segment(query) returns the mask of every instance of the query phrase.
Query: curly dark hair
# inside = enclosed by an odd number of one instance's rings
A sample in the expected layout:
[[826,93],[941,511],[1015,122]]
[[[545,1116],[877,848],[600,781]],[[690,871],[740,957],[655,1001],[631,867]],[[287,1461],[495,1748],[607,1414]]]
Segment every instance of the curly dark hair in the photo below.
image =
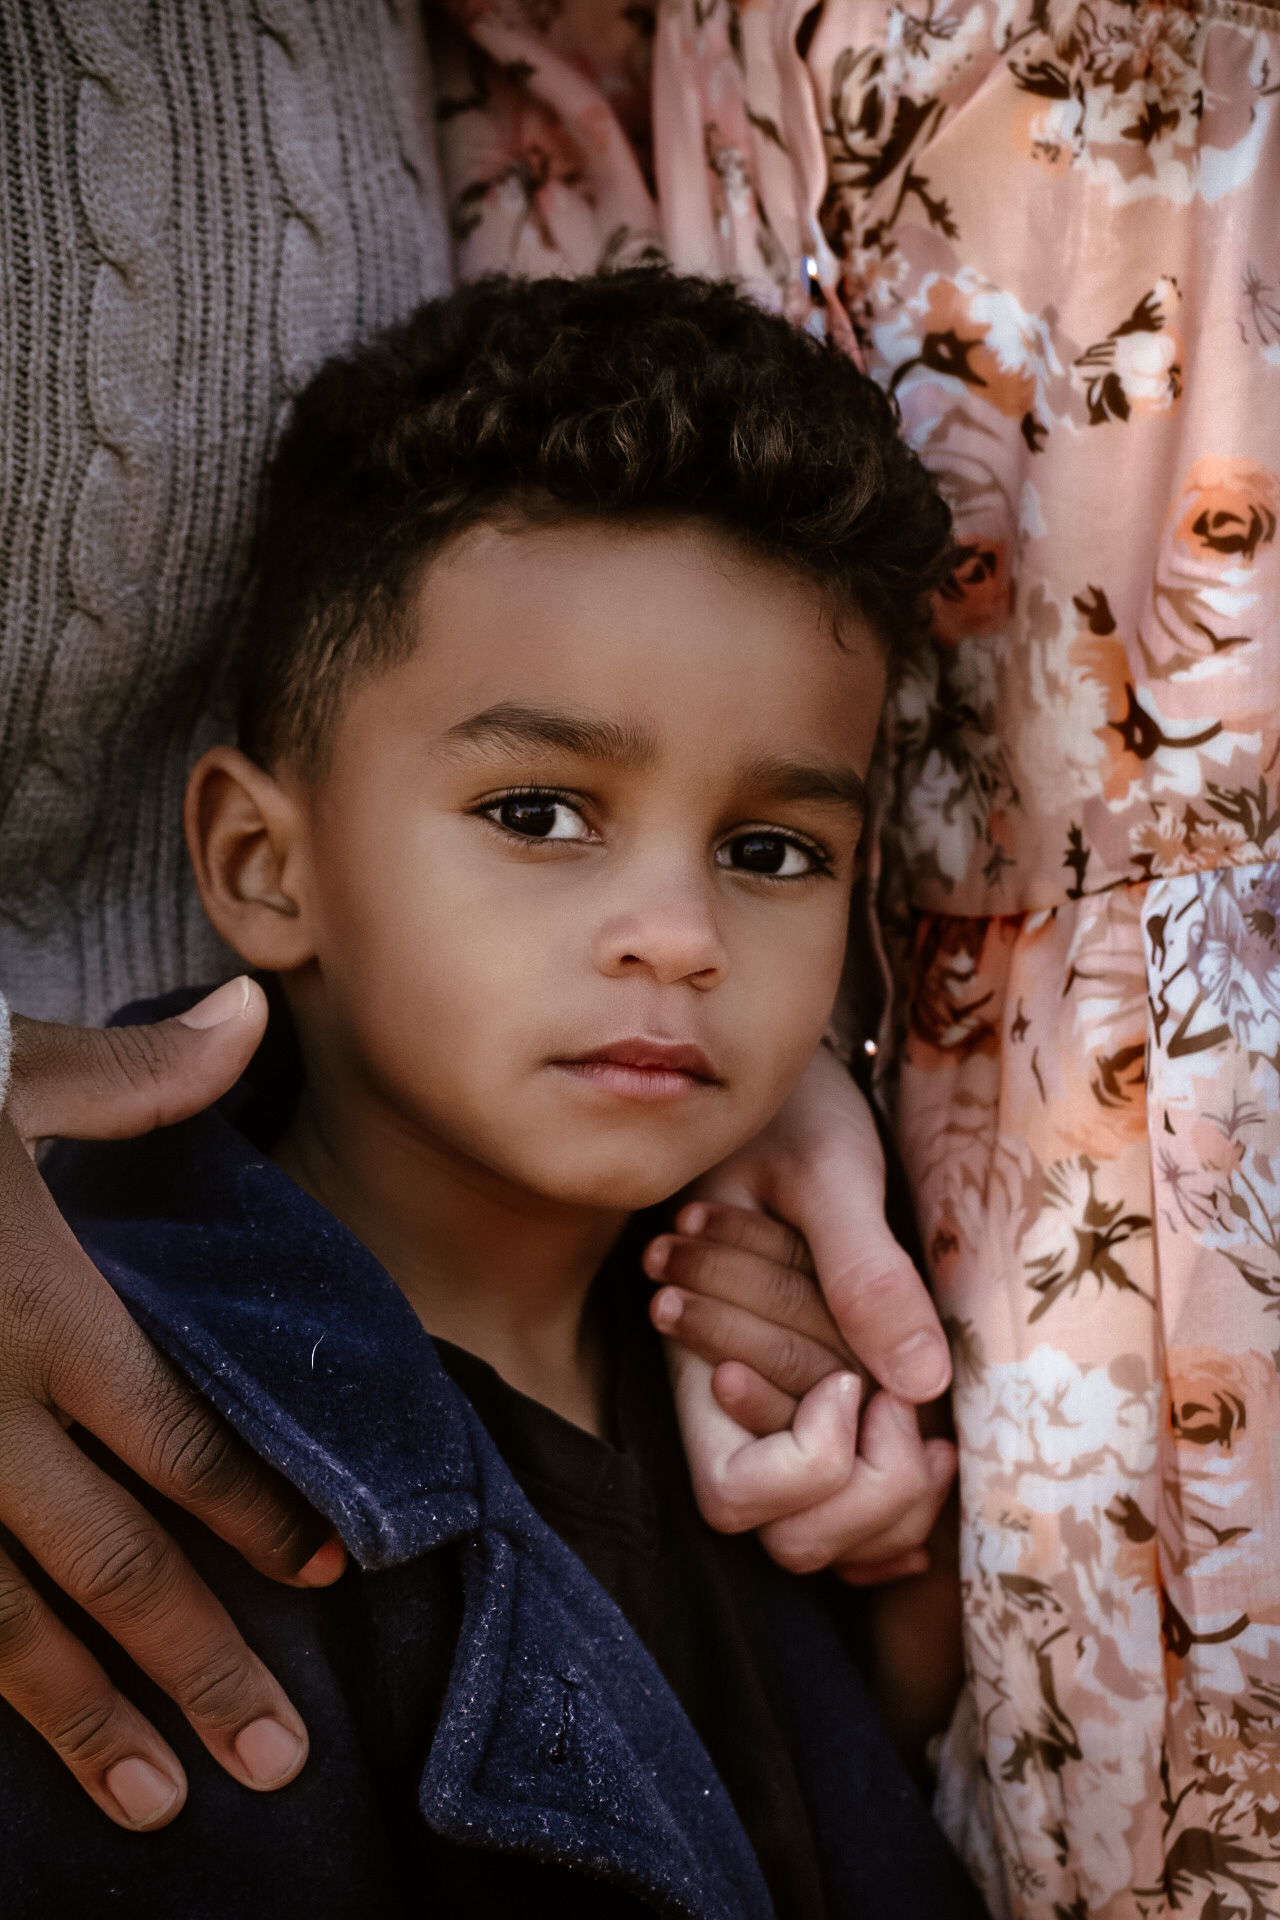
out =
[[420,564],[467,525],[512,514],[542,522],[584,517],[705,520],[814,580],[838,612],[856,610],[881,634],[892,656],[919,636],[929,593],[944,581],[950,565],[950,515],[923,466],[899,437],[895,404],[841,352],[761,310],[730,286],[645,267],[572,280],[488,278],[428,304],[377,340],[323,366],[298,398],[269,473],[243,621],[241,745],[264,766],[285,758],[309,770],[320,766],[340,700],[352,676],[405,657],[413,644],[400,613]]

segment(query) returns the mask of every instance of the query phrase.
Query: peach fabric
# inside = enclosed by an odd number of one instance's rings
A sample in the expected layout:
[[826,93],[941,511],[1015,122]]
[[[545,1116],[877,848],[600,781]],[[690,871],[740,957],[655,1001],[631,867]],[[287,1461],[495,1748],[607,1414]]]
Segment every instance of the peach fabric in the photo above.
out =
[[[472,36],[447,107],[445,162],[465,270],[575,271],[661,246],[679,268],[740,277],[763,302],[841,339],[898,396],[907,432],[952,499],[964,558],[925,665],[902,682],[887,718],[881,895],[886,944],[911,960],[911,988],[898,1012],[896,1114],[956,1359],[969,1684],[944,1750],[939,1810],[998,1915],[1054,1920],[1280,1914],[1280,388],[1280,14],[1273,5],[1102,0],[660,1],[656,8],[495,1],[451,8]],[[651,61],[656,177],[637,126]]]

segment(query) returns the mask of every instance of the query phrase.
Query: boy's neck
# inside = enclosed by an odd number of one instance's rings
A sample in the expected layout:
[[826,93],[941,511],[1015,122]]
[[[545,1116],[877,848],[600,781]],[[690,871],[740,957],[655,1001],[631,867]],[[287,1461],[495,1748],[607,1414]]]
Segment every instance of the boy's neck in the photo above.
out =
[[443,1142],[434,1140],[352,1084],[326,1092],[309,1085],[272,1157],[285,1172],[347,1225],[377,1257],[403,1291],[427,1331],[487,1361],[509,1384],[595,1434],[604,1432],[604,1357],[592,1319],[585,1311],[592,1279],[626,1222],[626,1214],[565,1204],[530,1194]]

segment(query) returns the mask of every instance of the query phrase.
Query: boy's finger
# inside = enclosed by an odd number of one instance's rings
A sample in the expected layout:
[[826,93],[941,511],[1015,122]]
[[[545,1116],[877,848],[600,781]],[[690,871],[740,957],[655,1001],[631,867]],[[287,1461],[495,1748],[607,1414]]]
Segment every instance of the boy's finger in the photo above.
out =
[[102,1668],[47,1606],[7,1555],[0,1551],[0,1694],[40,1733],[103,1812],[119,1826],[140,1831],[167,1825],[183,1807],[187,1790],[186,1776],[174,1753],[136,1709],[115,1690]]
[[730,1358],[743,1362],[784,1393],[800,1398],[830,1373],[849,1370],[844,1359],[816,1341],[737,1306],[666,1285],[653,1297],[649,1309],[654,1326],[665,1336],[675,1339],[713,1367]]
[[869,1553],[876,1561],[922,1545],[927,1539],[950,1482],[937,1486],[935,1464],[920,1437],[913,1406],[882,1393],[874,1396],[865,1408],[855,1469],[838,1491],[819,1506],[775,1520],[762,1531],[762,1540],[771,1555],[792,1572],[807,1573]]
[[185,1014],[152,1025],[91,1029],[13,1017],[11,1080],[5,1111],[25,1141],[54,1136],[88,1139],[131,1137],[198,1113],[227,1091],[241,1074],[262,1038],[267,1016],[265,994],[245,975],[218,988]]
[[[868,1532],[851,1545],[847,1554],[834,1554],[831,1567],[851,1584],[878,1584],[895,1576],[884,1570],[923,1553],[928,1562],[928,1545],[955,1475],[954,1449],[943,1443],[940,1457],[933,1457],[926,1443],[924,1464],[927,1488],[922,1489],[918,1473],[913,1468],[910,1483],[915,1496],[878,1531]],[[868,1517],[883,1508],[868,1509]]]
[[[0,1523],[21,1537],[31,1555],[74,1602],[95,1618],[178,1705],[214,1757],[246,1787],[264,1789],[283,1785],[299,1771],[307,1755],[307,1730],[283,1690],[243,1641],[222,1606],[204,1586],[178,1548],[150,1514],[87,1459],[50,1413],[13,1421],[11,1452],[18,1463],[0,1490]],[[39,1648],[29,1686],[39,1686]]]
[[944,1441],[929,1441],[924,1444],[924,1469],[927,1486],[908,1509],[900,1513],[882,1532],[859,1543],[846,1558],[837,1559],[834,1567],[841,1577],[857,1584],[878,1584],[894,1576],[884,1571],[884,1567],[923,1552],[928,1563],[926,1547],[954,1482],[957,1460],[955,1445]]
[[662,1235],[649,1244],[642,1258],[647,1277],[749,1310],[763,1319],[825,1345],[848,1366],[855,1363],[815,1281],[798,1270],[748,1250],[720,1244],[702,1237]]
[[790,1430],[757,1439],[724,1414],[710,1392],[710,1368],[689,1353],[674,1355],[675,1394],[699,1508],[710,1525],[723,1532],[734,1533],[755,1529],[774,1514],[792,1512],[825,1500],[848,1480],[856,1451],[860,1378],[850,1373],[829,1376],[807,1398]]
[[709,1201],[695,1201],[684,1206],[677,1214],[674,1225],[679,1234],[738,1249],[813,1277],[815,1270],[811,1254],[802,1235],[789,1226],[756,1209]]
[[760,1437],[784,1430],[791,1425],[798,1403],[796,1397],[782,1392],[752,1368],[732,1360],[717,1366],[712,1376],[712,1392],[720,1407],[743,1428]]

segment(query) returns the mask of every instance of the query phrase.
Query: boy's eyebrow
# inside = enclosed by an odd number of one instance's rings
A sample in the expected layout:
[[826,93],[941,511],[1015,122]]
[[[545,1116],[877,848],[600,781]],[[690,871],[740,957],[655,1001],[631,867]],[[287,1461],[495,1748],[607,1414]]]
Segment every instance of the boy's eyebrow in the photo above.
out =
[[817,765],[780,758],[755,761],[745,771],[746,780],[752,789],[768,799],[825,802],[852,810],[865,818],[869,810],[869,798],[864,780],[852,767],[837,765]]
[[454,724],[443,735],[445,744],[491,743],[519,748],[540,748],[638,771],[653,765],[658,757],[658,742],[647,730],[633,723],[622,723],[593,716],[511,703],[499,703]]
[[[446,745],[492,744],[547,750],[638,771],[651,767],[659,757],[658,741],[648,730],[635,723],[619,722],[590,715],[515,703],[498,703],[452,725],[442,737]],[[763,797],[780,800],[825,802],[866,815],[869,805],[865,783],[856,770],[848,766],[811,764],[782,757],[754,760],[743,770],[744,783]]]

